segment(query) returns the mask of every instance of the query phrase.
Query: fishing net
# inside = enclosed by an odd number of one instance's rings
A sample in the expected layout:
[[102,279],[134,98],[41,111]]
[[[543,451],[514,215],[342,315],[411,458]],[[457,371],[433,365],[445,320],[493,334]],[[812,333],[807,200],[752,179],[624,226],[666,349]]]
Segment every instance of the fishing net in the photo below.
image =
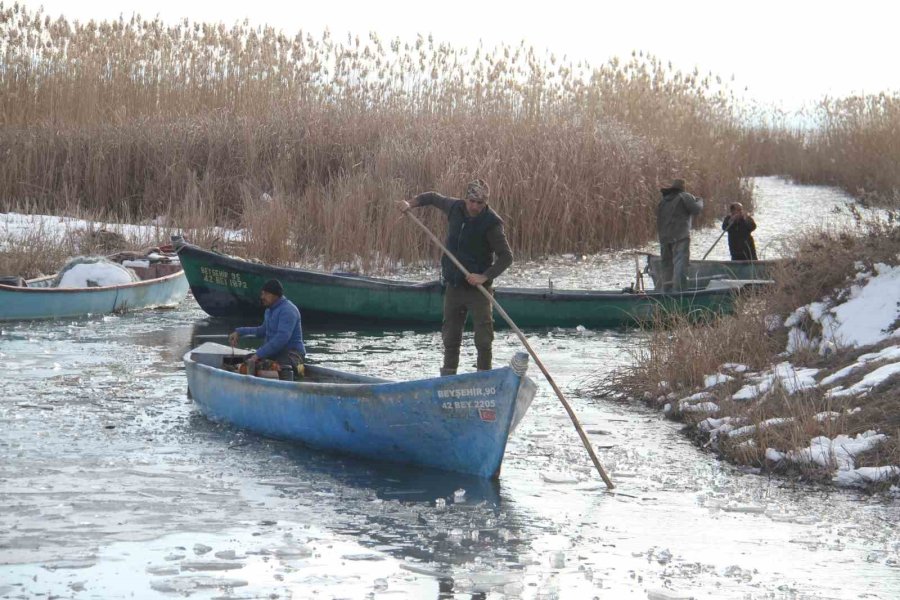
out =
[[140,280],[138,276],[130,269],[111,261],[104,257],[94,257],[84,256],[72,259],[62,268],[55,278],[53,286],[61,288],[102,287],[132,283]]

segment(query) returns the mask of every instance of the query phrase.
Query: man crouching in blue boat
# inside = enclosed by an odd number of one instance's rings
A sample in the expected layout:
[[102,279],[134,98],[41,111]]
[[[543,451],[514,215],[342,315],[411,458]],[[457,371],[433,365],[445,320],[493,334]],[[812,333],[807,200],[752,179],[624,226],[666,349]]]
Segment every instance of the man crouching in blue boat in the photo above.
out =
[[237,327],[229,336],[230,344],[236,345],[241,336],[265,337],[265,343],[253,354],[246,359],[248,373],[255,373],[257,365],[262,360],[273,360],[279,364],[279,379],[293,382],[294,376],[305,359],[305,349],[302,335],[301,316],[298,308],[284,296],[283,286],[276,278],[266,282],[262,287],[260,294],[261,303],[266,309],[262,326]]

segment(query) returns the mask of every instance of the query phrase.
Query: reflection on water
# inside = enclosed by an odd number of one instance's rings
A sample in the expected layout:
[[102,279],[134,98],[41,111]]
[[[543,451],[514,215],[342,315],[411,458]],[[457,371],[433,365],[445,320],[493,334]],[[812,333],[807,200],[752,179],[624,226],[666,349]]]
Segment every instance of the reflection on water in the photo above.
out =
[[[208,319],[190,300],[176,310],[45,323],[4,324],[0,339],[0,366],[4,373],[0,407],[0,597],[31,598],[43,593],[78,598],[144,597],[549,598],[633,597],[796,598],[896,597],[900,591],[900,543],[895,535],[900,513],[897,503],[837,490],[811,488],[745,474],[695,449],[673,425],[641,406],[591,401],[576,391],[586,376],[622,363],[641,340],[631,331],[529,330],[528,337],[572,402],[600,457],[619,487],[606,494],[566,415],[545,383],[509,446],[499,482],[356,460],[259,437],[204,420],[186,397],[181,356],[203,335],[225,334],[236,324]],[[306,331],[308,349],[318,363],[389,378],[408,379],[436,373],[441,357],[439,333],[430,329],[344,331],[335,328]],[[513,275],[540,284],[548,272],[578,288],[618,276],[599,264],[629,265],[628,257],[589,258],[574,266],[561,257]],[[763,179],[760,195],[779,199],[777,208],[762,202],[757,210],[760,246],[771,247],[780,207],[807,190]],[[513,333],[499,332],[495,347],[498,362],[520,348]],[[474,369],[474,347],[466,337],[461,364]],[[712,230],[697,235],[697,246],[718,234]],[[820,208],[824,197],[819,189],[811,196]]]

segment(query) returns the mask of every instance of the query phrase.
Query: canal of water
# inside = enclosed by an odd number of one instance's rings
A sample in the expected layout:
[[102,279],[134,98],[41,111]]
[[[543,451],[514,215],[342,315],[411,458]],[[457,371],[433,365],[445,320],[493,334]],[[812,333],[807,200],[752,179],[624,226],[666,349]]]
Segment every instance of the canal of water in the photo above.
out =
[[[529,329],[528,337],[569,398],[618,489],[606,492],[560,404],[533,367],[539,391],[533,406],[510,442],[499,482],[363,462],[301,448],[207,422],[189,401],[181,358],[200,334],[225,333],[235,324],[208,319],[190,297],[175,310],[39,323],[5,323],[0,334],[0,598],[549,598],[900,598],[900,501],[748,474],[695,447],[674,424],[644,406],[595,400],[580,390],[585,380],[628,362],[630,350],[643,342],[638,332],[577,329]],[[438,331],[306,329],[307,349],[318,364],[406,380],[438,373],[441,351]],[[828,188],[800,187],[767,177],[756,181],[757,244],[763,258],[775,258],[798,228],[847,218],[848,198]],[[556,288],[616,288],[633,281],[634,260],[623,252],[584,257],[566,256],[516,265],[503,279],[503,285],[544,285],[549,278]],[[495,345],[496,362],[507,361],[520,344],[511,332],[499,331]],[[714,228],[694,233],[693,255],[703,255],[720,232]],[[471,335],[467,333],[461,365],[475,363]],[[724,239],[710,257],[728,258]]]

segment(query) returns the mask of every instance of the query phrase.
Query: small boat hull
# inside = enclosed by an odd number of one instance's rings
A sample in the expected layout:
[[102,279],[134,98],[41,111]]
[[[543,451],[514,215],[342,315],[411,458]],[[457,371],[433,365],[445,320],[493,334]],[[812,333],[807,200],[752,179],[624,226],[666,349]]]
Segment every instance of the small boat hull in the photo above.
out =
[[309,378],[298,382],[287,382],[243,375],[205,364],[192,350],[184,356],[190,394],[202,413],[211,420],[226,423],[270,437],[298,442],[311,447],[356,456],[361,458],[433,468],[491,478],[498,476],[509,434],[527,410],[537,387],[523,374],[528,355],[519,354],[520,366],[446,377],[403,382],[396,382],[350,374],[308,365]]
[[28,287],[17,287],[0,285],[0,321],[51,319],[125,312],[149,308],[175,306],[185,298],[190,287],[182,269],[175,272],[155,278],[114,286],[79,288],[52,288],[47,286],[53,276],[28,281]]

